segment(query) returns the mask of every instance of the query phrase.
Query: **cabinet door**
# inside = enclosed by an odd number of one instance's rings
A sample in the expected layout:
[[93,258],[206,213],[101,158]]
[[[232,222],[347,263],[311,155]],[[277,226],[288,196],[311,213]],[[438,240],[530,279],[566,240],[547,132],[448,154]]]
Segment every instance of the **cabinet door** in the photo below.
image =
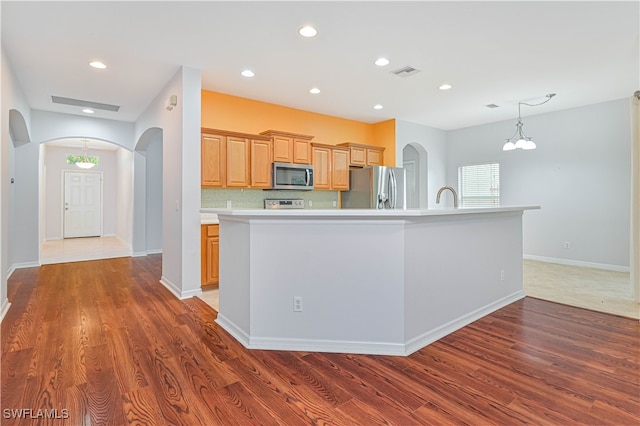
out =
[[225,137],[216,135],[202,134],[201,137],[201,186],[222,187],[225,183],[225,154]]
[[314,189],[331,189],[330,172],[331,150],[332,149],[323,147],[312,147],[312,161],[314,168]]
[[206,284],[219,284],[219,235],[214,237],[207,237],[207,268]]
[[349,190],[349,150],[343,149],[332,149],[332,162],[331,167],[332,171],[331,176],[331,187],[335,190]]
[[203,286],[208,285],[218,284],[219,280],[219,225],[214,224],[212,225],[201,225],[201,279],[201,283]]
[[271,188],[271,159],[272,145],[270,140],[251,140],[251,187],[258,188]]
[[300,139],[293,139],[293,163],[304,164],[311,164],[312,160],[311,155],[311,146],[309,141]]
[[367,165],[382,165],[383,163],[383,151],[378,149],[367,149]]
[[250,143],[249,139],[227,136],[226,153],[226,187],[248,187],[250,183]]
[[294,149],[293,144],[293,139],[287,137],[273,136],[273,161],[280,162],[284,162],[291,163],[293,160],[293,153]]
[[364,147],[350,147],[350,157],[351,165],[357,166],[361,166],[363,167],[367,165],[366,150]]

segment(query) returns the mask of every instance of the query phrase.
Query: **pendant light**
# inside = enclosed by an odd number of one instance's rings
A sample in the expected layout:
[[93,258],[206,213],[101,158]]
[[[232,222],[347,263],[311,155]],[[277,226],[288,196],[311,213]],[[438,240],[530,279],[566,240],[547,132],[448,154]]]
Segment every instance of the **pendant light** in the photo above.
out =
[[512,137],[508,138],[503,146],[503,151],[509,151],[517,149],[530,150],[535,149],[537,145],[533,142],[532,138],[525,135],[522,129],[523,125],[521,115],[521,105],[532,106],[538,106],[547,102],[557,94],[553,93],[546,95],[546,100],[537,104],[531,104],[523,102],[518,102],[518,120],[516,124],[516,130]]
[[89,169],[94,167],[95,163],[91,162],[88,157],[87,152],[87,140],[83,139],[84,143],[83,156],[83,160],[75,163],[76,166],[82,169]]

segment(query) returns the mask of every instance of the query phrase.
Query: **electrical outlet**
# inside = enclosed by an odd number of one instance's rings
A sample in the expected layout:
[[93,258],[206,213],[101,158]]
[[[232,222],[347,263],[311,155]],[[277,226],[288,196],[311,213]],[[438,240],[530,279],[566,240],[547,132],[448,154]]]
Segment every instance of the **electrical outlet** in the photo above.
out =
[[296,312],[302,312],[303,310],[302,301],[302,297],[300,296],[294,296],[293,299],[293,311]]
[[564,249],[570,249],[570,242],[564,242]]
[[500,280],[503,281],[504,281],[505,277],[505,272],[506,271],[502,270],[500,272]]
[[226,207],[227,209],[231,209],[232,207],[232,202],[231,200],[227,200],[226,203]]
[[311,207],[313,206],[313,204],[312,200],[309,200],[308,202],[308,206]]
[[333,203],[333,207],[337,207],[337,201],[335,200],[333,200],[332,205]]
[[180,201],[178,200],[176,200],[176,211],[180,211]]

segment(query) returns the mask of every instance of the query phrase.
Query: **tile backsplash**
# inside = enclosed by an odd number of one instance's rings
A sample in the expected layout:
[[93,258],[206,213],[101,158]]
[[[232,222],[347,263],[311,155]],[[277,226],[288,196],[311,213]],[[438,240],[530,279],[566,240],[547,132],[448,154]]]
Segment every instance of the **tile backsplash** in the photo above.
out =
[[227,208],[229,200],[231,203],[232,208],[260,209],[264,207],[264,199],[301,199],[305,200],[305,208],[318,209],[331,209],[336,208],[339,204],[339,191],[333,191],[316,190],[310,191],[246,189],[224,188],[201,188],[201,208]]

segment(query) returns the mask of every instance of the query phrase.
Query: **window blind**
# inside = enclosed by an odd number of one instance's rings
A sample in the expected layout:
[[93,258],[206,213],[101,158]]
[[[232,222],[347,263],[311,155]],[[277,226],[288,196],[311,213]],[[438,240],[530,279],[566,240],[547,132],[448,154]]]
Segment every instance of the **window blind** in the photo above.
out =
[[500,190],[499,163],[489,163],[485,164],[461,166],[458,169],[460,201],[462,207],[494,207],[500,205]]

